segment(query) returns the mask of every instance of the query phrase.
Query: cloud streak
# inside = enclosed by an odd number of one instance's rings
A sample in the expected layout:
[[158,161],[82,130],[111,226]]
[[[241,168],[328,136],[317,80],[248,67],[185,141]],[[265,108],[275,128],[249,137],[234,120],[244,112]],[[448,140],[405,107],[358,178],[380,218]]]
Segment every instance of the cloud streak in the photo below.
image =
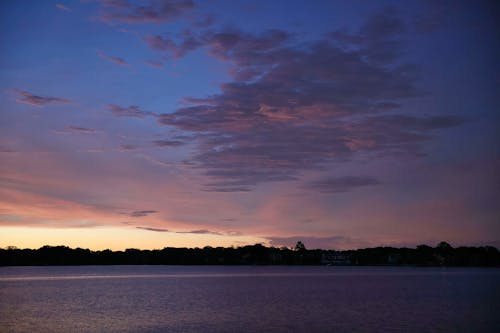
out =
[[175,147],[180,146],[185,144],[185,142],[176,140],[155,140],[151,142],[157,147]]
[[136,226],[136,229],[147,230],[147,231],[160,232],[169,232],[169,230],[168,229],[158,228],[146,227]]
[[172,21],[183,16],[195,8],[194,2],[190,0],[173,0],[151,1],[146,4],[134,4],[128,1],[116,0],[101,1],[102,8],[98,18],[104,22],[111,23],[116,22],[132,24],[140,24],[151,23],[158,24]]
[[363,176],[345,176],[341,177],[337,177],[318,180],[308,183],[305,188],[309,189],[316,190],[323,193],[340,193],[347,192],[353,189],[361,187],[372,186],[378,185],[381,183],[376,179],[371,177]]
[[61,130],[55,131],[55,133],[60,134],[95,134],[99,132],[95,129],[77,126],[68,126]]
[[155,210],[141,210],[139,211],[134,211],[128,214],[126,214],[130,216],[131,217],[144,217],[154,214],[158,212]]
[[21,103],[27,104],[38,107],[43,107],[50,104],[66,104],[71,102],[71,100],[65,98],[49,96],[36,95],[30,92],[17,89],[13,91],[20,97],[16,99],[16,102]]
[[142,110],[137,106],[133,105],[127,107],[123,107],[115,104],[108,104],[107,107],[108,111],[109,111],[114,115],[120,117],[128,117],[143,118],[149,116],[155,116],[155,114],[154,113]]
[[109,56],[100,51],[98,51],[98,56],[103,59],[110,62],[117,64],[121,66],[125,66],[126,67],[130,66],[130,65],[127,61],[122,58]]
[[62,4],[57,4],[54,6],[60,10],[69,12],[73,11],[70,8]]

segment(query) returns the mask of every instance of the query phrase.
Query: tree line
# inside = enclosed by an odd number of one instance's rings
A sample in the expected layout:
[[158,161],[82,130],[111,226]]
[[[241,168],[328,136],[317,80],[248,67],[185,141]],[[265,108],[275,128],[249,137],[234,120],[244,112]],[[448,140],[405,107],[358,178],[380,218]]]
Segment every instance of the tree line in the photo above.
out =
[[445,242],[441,242],[435,247],[420,245],[415,248],[380,247],[341,251],[314,249],[309,251],[301,241],[293,248],[285,248],[267,247],[259,244],[237,247],[228,247],[181,248],[167,247],[156,250],[127,249],[123,251],[100,250],[96,251],[79,248],[74,249],[66,246],[44,246],[38,249],[21,249],[11,246],[0,250],[0,266],[61,265],[351,265],[356,266],[375,265],[441,266],[493,266],[500,267],[500,252],[493,246],[471,247],[453,247]]

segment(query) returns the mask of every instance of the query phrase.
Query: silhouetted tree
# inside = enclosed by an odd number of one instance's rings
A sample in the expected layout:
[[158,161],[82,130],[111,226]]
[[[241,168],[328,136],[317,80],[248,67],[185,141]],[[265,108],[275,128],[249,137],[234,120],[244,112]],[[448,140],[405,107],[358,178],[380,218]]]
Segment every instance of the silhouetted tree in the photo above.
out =
[[352,265],[404,265],[437,266],[500,266],[500,252],[495,248],[490,246],[480,247],[461,247],[455,248],[443,241],[434,248],[426,245],[419,245],[416,249],[404,248],[380,247],[345,251],[307,250],[302,241],[298,241],[294,249],[266,247],[261,244],[250,245],[234,248],[212,247],[208,246],[203,248],[175,248],[169,247],[159,250],[150,250],[128,249],[124,251],[113,251],[109,250],[95,251],[80,248],[72,249],[66,246],[44,246],[38,249],[19,249],[13,246],[0,249],[0,266],[43,265],[127,265],[135,264],[168,265],[265,265],[318,265],[322,263],[322,258],[334,257],[344,262],[348,262]]
[[296,244],[294,250],[297,251],[305,251],[306,249],[306,248],[302,241],[298,240]]

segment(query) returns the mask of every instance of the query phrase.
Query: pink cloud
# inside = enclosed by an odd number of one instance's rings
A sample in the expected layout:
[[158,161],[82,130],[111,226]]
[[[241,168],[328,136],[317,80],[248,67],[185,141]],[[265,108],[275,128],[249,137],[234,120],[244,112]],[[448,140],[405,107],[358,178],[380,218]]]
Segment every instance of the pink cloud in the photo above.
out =
[[17,99],[16,98],[16,102],[21,103],[32,105],[37,107],[41,107],[45,106],[49,104],[63,104],[70,103],[71,100],[64,98],[49,96],[36,95],[29,92],[15,89],[13,91],[21,97]]
[[187,13],[195,8],[194,2],[190,0],[173,0],[151,1],[147,4],[136,5],[127,1],[115,0],[108,0],[101,3],[103,7],[99,17],[102,22],[119,22],[131,24],[136,24],[153,23],[157,24],[171,21],[183,16]]
[[109,56],[100,51],[98,51],[98,56],[103,59],[114,63],[123,66],[130,66],[130,64],[122,58]]
[[72,10],[68,7],[62,4],[56,4],[55,7],[63,11],[71,12]]

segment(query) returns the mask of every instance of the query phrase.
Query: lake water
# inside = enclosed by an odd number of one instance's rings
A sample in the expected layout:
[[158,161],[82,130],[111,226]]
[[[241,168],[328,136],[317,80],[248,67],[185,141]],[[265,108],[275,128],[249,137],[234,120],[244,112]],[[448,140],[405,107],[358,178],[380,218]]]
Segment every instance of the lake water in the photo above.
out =
[[500,269],[424,268],[396,267],[341,267],[219,266],[74,266],[70,267],[0,267],[0,332],[500,332]]

